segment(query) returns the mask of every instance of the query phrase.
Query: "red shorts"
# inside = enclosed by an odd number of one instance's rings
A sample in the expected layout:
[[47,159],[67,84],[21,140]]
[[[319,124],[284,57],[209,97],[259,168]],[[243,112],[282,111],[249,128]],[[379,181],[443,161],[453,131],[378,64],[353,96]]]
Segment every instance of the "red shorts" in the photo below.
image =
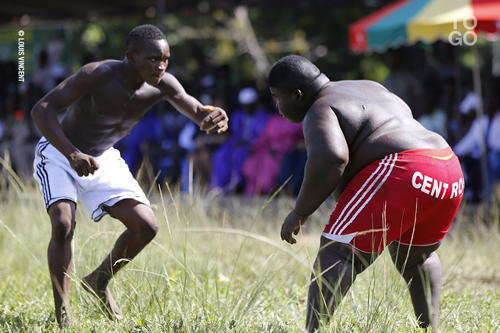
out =
[[328,223],[324,229],[323,236],[334,241],[351,244],[359,250],[372,253],[381,252],[386,245],[394,241],[409,245],[422,246],[437,244],[444,238],[456,214],[463,197],[464,187],[463,173],[458,159],[450,147],[443,149],[422,149],[405,151],[389,155],[368,165],[353,178],[341,195]]

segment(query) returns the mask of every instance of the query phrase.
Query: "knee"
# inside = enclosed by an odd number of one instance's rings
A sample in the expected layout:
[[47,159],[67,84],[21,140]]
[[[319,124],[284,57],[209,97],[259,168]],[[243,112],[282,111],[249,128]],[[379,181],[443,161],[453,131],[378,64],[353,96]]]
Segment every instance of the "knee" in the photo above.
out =
[[74,232],[74,220],[70,218],[61,216],[56,218],[52,222],[52,240],[57,241],[55,242],[62,243],[67,242],[72,240]]
[[137,234],[144,242],[148,243],[152,241],[155,237],[158,232],[159,227],[158,222],[155,217],[148,219],[143,221],[140,226],[138,232],[137,230]]
[[353,255],[348,253],[347,249],[342,245],[335,243],[320,250],[316,261],[314,267],[316,275],[321,276],[321,280],[333,285],[337,285],[341,289],[346,291],[356,278],[358,273],[356,267],[353,263]]
[[423,255],[419,258],[414,258],[413,262],[409,260],[406,265],[407,269],[418,268],[424,267],[424,269],[425,269],[429,267],[433,268],[435,266],[441,266],[439,258],[436,252],[431,252],[431,253],[427,255]]
[[71,241],[73,237],[75,224],[75,204],[67,200],[61,200],[53,204],[49,207],[48,212],[51,221],[52,227],[52,241],[59,243],[63,243]]

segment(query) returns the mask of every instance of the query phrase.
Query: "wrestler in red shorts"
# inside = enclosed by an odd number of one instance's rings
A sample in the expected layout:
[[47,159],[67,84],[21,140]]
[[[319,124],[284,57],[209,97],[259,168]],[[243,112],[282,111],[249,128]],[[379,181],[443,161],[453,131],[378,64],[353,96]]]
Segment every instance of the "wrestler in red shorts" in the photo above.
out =
[[370,164],[355,176],[343,192],[331,217],[323,232],[323,236],[331,240],[350,244],[360,251],[372,253],[379,253],[389,244],[394,241],[410,246],[428,246],[437,244],[443,240],[455,216],[463,196],[464,181],[460,163],[450,147],[443,149],[420,149],[391,154]]
[[308,218],[332,194],[338,203],[322,235],[310,282],[307,304],[306,330],[313,331],[328,323],[336,308],[359,274],[368,267],[387,246],[395,266],[407,283],[417,319],[421,327],[437,331],[442,282],[441,263],[436,252],[456,214],[464,193],[464,179],[459,162],[446,140],[436,133],[428,130],[415,120],[410,109],[403,100],[379,84],[368,80],[346,81],[332,81],[307,59],[292,55],[281,59],[273,65],[268,77],[269,86],[279,112],[292,123],[302,123],[307,155],[303,182],[293,210],[288,215],[282,225],[281,238],[292,244],[296,243],[294,237]]

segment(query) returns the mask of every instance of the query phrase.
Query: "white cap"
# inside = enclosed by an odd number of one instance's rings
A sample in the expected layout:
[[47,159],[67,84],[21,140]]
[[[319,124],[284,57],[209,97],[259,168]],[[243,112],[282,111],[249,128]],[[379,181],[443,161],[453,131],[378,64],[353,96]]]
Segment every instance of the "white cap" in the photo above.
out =
[[460,113],[465,115],[469,114],[472,110],[476,110],[478,106],[479,102],[478,95],[474,92],[469,92],[461,102],[459,107]]
[[244,88],[240,90],[238,97],[238,100],[240,104],[245,105],[251,104],[256,102],[258,97],[256,90],[254,88],[248,87],[249,88]]

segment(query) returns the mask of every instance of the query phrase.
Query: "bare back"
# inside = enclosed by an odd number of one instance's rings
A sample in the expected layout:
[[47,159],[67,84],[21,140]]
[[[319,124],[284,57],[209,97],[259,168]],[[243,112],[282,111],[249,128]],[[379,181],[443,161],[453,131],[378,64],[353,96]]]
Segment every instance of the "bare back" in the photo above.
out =
[[346,140],[349,151],[349,162],[345,169],[337,189],[342,191],[353,176],[368,164],[389,154],[411,149],[430,148],[438,149],[448,147],[447,142],[439,135],[426,129],[414,119],[408,106],[398,97],[379,84],[371,81],[341,81],[339,82],[332,82],[320,92],[314,104],[327,105],[334,112]]

